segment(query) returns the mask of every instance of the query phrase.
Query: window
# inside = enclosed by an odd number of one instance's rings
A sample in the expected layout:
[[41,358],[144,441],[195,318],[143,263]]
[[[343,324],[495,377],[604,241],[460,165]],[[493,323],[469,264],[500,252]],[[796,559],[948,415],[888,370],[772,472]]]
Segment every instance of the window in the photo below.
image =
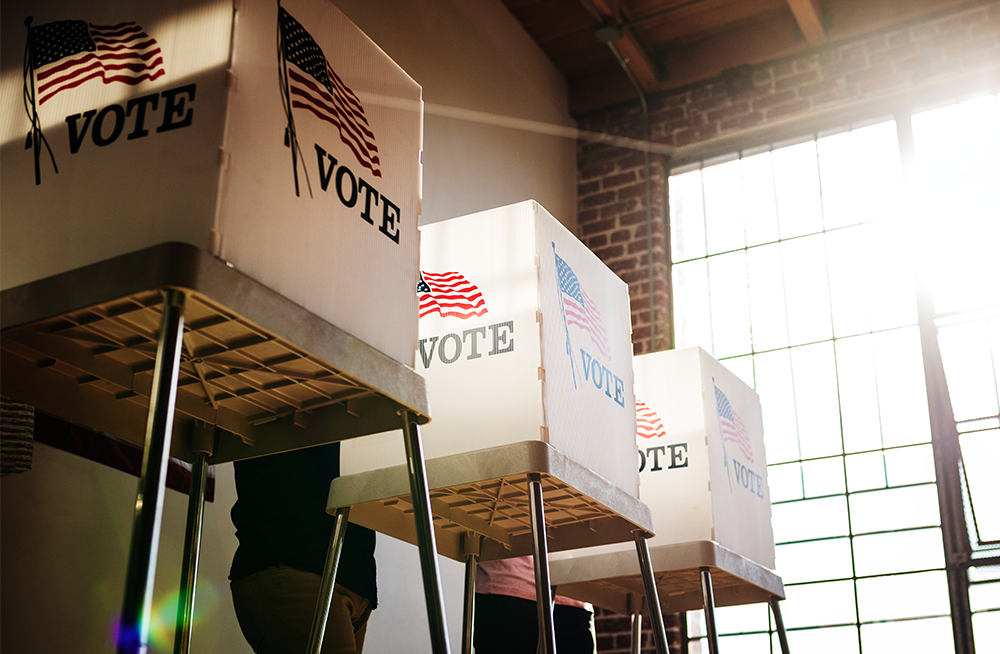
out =
[[[954,651],[949,588],[927,390],[918,295],[924,287],[931,290],[935,326],[961,451],[961,477],[972,542],[982,565],[969,568],[969,587],[975,637],[980,644],[1000,640],[1000,519],[1000,500],[989,482],[989,467],[1000,453],[1000,115],[996,96],[899,118],[910,122],[912,133],[889,120],[673,171],[670,180],[671,237],[676,347],[702,346],[757,390],[762,400],[778,570],[787,588],[782,608],[792,651],[864,653],[917,648],[939,652]],[[720,647],[749,652],[779,651],[765,605],[718,609]],[[690,652],[703,651],[704,617],[689,613]],[[903,175],[900,151],[916,152],[913,174]]]

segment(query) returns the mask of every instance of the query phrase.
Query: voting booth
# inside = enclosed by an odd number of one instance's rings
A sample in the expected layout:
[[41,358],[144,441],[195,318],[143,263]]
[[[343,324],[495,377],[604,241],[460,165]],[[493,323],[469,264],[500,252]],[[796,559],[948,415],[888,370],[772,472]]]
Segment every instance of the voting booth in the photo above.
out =
[[[640,475],[640,499],[650,506],[657,531],[649,546],[692,541],[713,541],[767,568],[774,569],[775,554],[760,402],[756,392],[700,347],[638,355],[634,360],[637,425],[636,438]],[[568,557],[585,554],[577,551],[557,555]]]
[[[426,459],[526,441],[542,441],[634,496],[639,492],[633,438],[635,421],[632,370],[630,314],[627,285],[537,202],[529,201],[421,227],[420,317],[416,367],[428,382],[428,399],[437,418],[424,429]],[[342,445],[342,471],[344,475],[400,464],[403,454],[396,439],[377,434]]]
[[170,241],[197,246],[402,363],[412,366],[416,337],[414,285],[418,274],[418,220],[421,209],[422,100],[420,87],[328,0],[211,0],[195,3],[167,3],[11,0],[3,4],[3,122],[0,277],[5,289]]
[[[184,652],[190,633],[206,466],[402,428],[408,449],[420,452],[417,425],[429,421],[424,380],[413,369],[417,340],[417,298],[423,104],[420,87],[328,0],[208,0],[168,3],[79,0],[5,1],[0,46],[2,126],[0,256],[3,395],[144,447],[118,640],[118,652],[145,652],[168,455],[193,463],[177,640]],[[421,531],[427,603],[440,605],[433,537],[424,512],[413,520]],[[430,507],[422,461],[409,458],[413,502]],[[439,641],[445,624],[431,611],[431,632]]]
[[[785,596],[782,580],[774,573],[775,553],[760,401],[756,392],[700,347],[646,354],[634,358],[637,431],[635,436],[640,474],[640,499],[649,506],[657,533],[649,542],[651,564],[657,577],[661,610],[666,613],[705,609],[710,653],[719,652],[713,607],[768,602],[775,617],[782,653],[789,652],[778,601]],[[613,544],[552,554],[552,581],[560,593],[621,613],[637,613],[642,603],[642,587],[626,545]]]

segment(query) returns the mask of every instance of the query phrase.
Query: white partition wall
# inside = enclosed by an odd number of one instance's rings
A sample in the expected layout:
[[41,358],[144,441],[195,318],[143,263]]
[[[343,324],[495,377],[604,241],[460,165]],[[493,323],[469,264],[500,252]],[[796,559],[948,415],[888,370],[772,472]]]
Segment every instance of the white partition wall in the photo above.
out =
[[2,101],[4,111],[2,160],[2,284],[8,288],[168,241],[187,242],[216,255],[257,280],[407,365],[413,365],[415,299],[410,291],[417,277],[417,227],[421,209],[422,100],[420,87],[329,1],[217,0],[162,3],[14,0],[4,3]]
[[[630,317],[627,286],[588,249],[533,200],[425,226],[421,230],[420,335],[416,369],[427,378],[433,421],[423,429],[426,458],[431,458],[529,440],[542,440],[634,495],[639,491],[633,442],[634,424]],[[348,474],[404,462],[399,442],[390,435],[374,435],[342,444],[342,473]]]

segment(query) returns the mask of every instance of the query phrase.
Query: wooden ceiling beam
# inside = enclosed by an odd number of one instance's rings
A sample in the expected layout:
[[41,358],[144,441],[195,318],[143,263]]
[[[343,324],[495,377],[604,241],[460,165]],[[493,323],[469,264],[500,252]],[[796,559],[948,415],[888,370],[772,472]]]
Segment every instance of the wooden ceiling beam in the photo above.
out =
[[786,0],[801,31],[810,46],[817,46],[827,42],[827,37],[823,22],[822,10],[818,0]]
[[[630,30],[622,30],[622,37],[612,43],[630,71],[644,91],[648,92],[656,86],[657,80],[657,67],[651,59],[647,50]],[[593,5],[601,15],[605,21],[612,21],[617,24],[620,18],[616,0],[591,0]],[[587,0],[580,0],[584,5],[588,5]]]

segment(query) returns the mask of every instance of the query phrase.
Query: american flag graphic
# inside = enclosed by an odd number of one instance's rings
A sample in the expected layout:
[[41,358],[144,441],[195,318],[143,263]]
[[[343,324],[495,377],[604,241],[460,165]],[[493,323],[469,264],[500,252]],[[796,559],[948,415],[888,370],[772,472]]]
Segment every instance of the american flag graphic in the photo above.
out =
[[419,300],[419,318],[437,312],[443,317],[454,317],[465,319],[481,316],[488,312],[480,289],[459,272],[431,273],[421,271],[417,289]]
[[582,287],[577,276],[570,266],[556,253],[554,253],[567,324],[576,326],[588,332],[591,340],[607,359],[611,359],[610,341],[598,308]]
[[715,392],[722,433],[723,440],[736,444],[747,461],[753,464],[754,460],[752,447],[744,424],[739,415],[734,412],[730,403],[725,394],[716,387]]
[[647,439],[665,437],[666,433],[662,421],[656,412],[651,409],[642,401],[636,398],[636,407],[637,436]]
[[342,142],[350,148],[361,165],[370,170],[374,176],[381,177],[380,162],[375,139],[358,96],[345,84],[333,70],[320,47],[305,28],[283,8],[279,8],[279,20],[284,60],[288,65],[289,92],[293,97],[291,103],[292,108],[304,109],[338,128]]
[[125,22],[114,25],[94,25],[81,20],[63,20],[30,28],[31,69],[35,72],[37,81],[36,96],[38,106],[43,104],[60,92],[75,88],[92,79],[100,79],[106,84],[117,82],[133,85],[157,79],[165,74],[161,50],[155,39],[146,34],[140,26],[133,22]]

